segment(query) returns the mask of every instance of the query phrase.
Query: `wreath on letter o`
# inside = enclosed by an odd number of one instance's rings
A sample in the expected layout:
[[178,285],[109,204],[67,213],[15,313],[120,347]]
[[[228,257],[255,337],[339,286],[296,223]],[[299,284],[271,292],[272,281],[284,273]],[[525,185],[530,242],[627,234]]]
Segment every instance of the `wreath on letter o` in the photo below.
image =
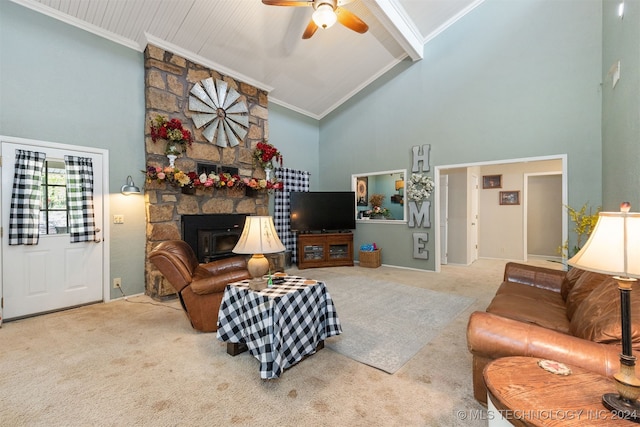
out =
[[435,185],[433,181],[429,176],[418,174],[412,174],[407,184],[406,194],[408,199],[412,201],[421,201],[429,198],[433,190]]

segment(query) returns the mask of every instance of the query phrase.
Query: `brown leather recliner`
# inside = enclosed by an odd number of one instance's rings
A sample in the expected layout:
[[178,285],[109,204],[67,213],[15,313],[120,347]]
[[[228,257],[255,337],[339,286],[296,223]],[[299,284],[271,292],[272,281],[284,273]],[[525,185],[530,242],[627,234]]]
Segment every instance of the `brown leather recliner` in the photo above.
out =
[[251,278],[246,266],[246,258],[242,256],[236,256],[215,261],[204,264],[199,263],[191,247],[185,242],[181,240],[170,240],[158,244],[149,255],[149,259],[177,291],[181,303],[194,329],[204,332],[212,332],[217,330],[218,313],[226,285],[233,282]]

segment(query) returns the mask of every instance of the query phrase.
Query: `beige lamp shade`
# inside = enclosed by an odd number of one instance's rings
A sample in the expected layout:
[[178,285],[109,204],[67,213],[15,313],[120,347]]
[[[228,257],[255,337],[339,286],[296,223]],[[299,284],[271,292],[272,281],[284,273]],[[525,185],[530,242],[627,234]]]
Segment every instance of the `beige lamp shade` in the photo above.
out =
[[569,265],[586,270],[615,276],[640,278],[640,213],[614,212],[600,212],[597,224],[583,248],[573,257],[568,261]]
[[404,181],[402,180],[396,180],[395,183],[395,190],[397,191],[404,188]]
[[285,246],[281,242],[276,232],[273,221],[272,216],[247,216],[243,231],[236,245],[232,251],[239,254],[261,254],[282,252],[286,250]]

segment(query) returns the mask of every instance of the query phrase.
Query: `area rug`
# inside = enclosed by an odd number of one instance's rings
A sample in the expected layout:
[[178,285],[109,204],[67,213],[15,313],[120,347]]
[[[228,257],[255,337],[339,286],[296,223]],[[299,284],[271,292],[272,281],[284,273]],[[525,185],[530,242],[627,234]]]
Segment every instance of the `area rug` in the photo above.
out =
[[424,346],[440,334],[446,325],[470,305],[474,299],[400,284],[360,277],[332,274],[323,278],[336,307],[343,331],[341,335],[327,339],[324,346],[357,361],[366,364],[391,374],[395,373]]

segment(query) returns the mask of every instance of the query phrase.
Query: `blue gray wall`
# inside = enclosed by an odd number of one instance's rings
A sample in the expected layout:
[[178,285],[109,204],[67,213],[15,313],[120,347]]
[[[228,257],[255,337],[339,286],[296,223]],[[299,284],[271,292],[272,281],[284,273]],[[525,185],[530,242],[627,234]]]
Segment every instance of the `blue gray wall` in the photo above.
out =
[[[424,59],[416,63],[403,62],[321,121],[320,132],[321,188],[330,190],[349,189],[351,173],[406,168],[411,168],[411,146],[431,143],[431,166],[456,164],[562,154],[568,154],[569,204],[579,206],[588,201],[595,205],[601,204],[601,114],[602,4],[600,0],[487,0],[478,7],[425,46]],[[425,261],[412,258],[412,229],[395,225],[359,224],[356,233],[356,244],[375,240],[383,249],[383,263],[423,269],[434,269],[434,255]],[[429,251],[434,254],[433,237],[429,243]]]
[[[603,12],[603,59],[602,64],[603,88],[603,209],[609,211],[618,211],[620,202],[631,201],[632,211],[640,211],[640,50],[640,1],[626,1],[624,17],[620,18],[617,12],[619,0],[605,0]],[[612,65],[620,61],[620,78],[614,89],[609,71]]]
[[[425,58],[415,64],[405,60],[320,122],[270,103],[269,110],[269,138],[284,154],[286,167],[311,171],[312,190],[350,190],[351,174],[411,168],[411,146],[431,143],[431,172],[434,166],[561,154],[568,155],[569,203],[574,206],[602,204],[603,169],[607,209],[615,208],[620,198],[638,201],[638,78],[638,2],[627,2],[628,11],[622,25],[607,15],[617,2],[609,0],[488,0],[425,46]],[[142,185],[140,170],[144,167],[144,77],[142,54],[9,2],[0,0],[0,134],[109,149],[110,157],[111,214],[126,214],[124,226],[111,225],[111,277],[122,277],[124,289],[130,293],[143,292],[145,216],[143,198],[124,198],[118,191],[129,173]],[[358,225],[356,243],[375,241],[384,248],[384,263],[423,269],[434,269],[434,257],[426,261],[412,259],[411,229],[404,225]],[[604,114],[601,83],[613,59],[622,58],[622,90],[604,90]],[[604,170],[601,139],[604,132]],[[433,253],[433,240],[428,249]]]
[[[0,135],[12,136],[75,145],[108,149],[110,158],[109,176],[110,210],[105,216],[105,221],[111,221],[113,213],[125,215],[125,224],[111,225],[110,242],[111,271],[105,273],[111,278],[121,277],[124,291],[131,294],[144,292],[143,274],[145,235],[145,216],[143,196],[124,196],[119,193],[129,174],[139,186],[143,186],[144,152],[144,67],[142,54],[7,1],[0,1]],[[111,288],[112,297],[121,296]]]

